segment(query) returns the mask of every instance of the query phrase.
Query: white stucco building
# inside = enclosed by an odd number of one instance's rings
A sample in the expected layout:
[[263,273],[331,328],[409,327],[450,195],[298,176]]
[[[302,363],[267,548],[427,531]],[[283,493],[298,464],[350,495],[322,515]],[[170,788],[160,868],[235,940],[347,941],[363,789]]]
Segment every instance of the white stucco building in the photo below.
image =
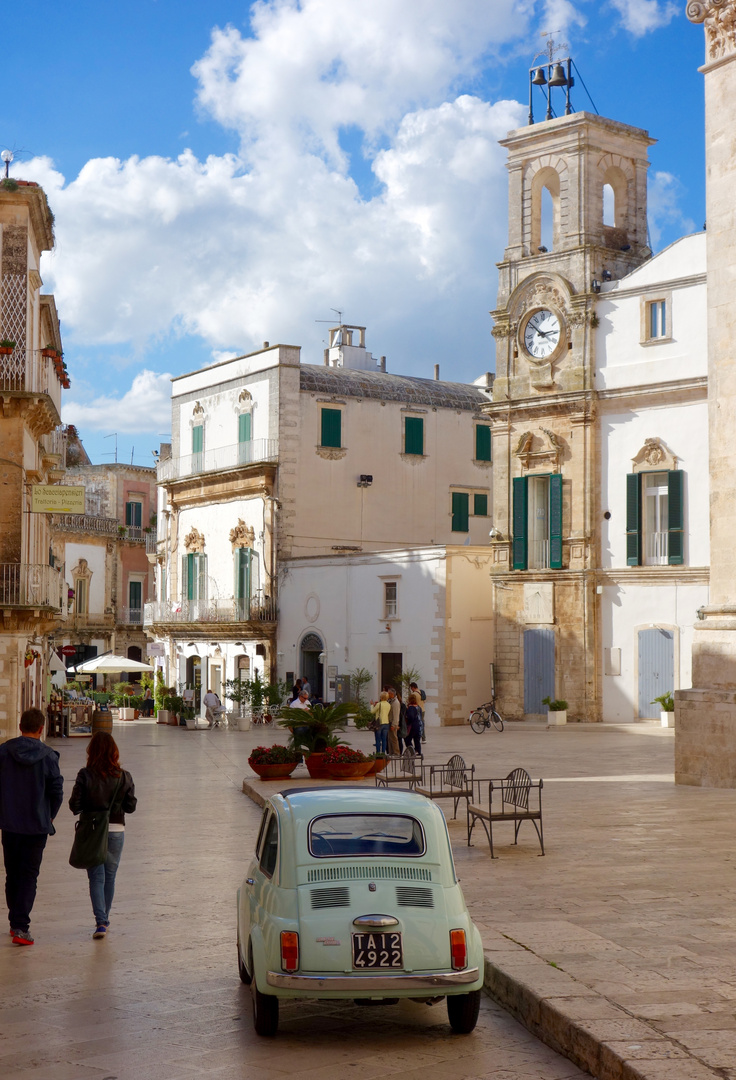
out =
[[264,344],[263,349],[172,380],[172,443],[161,450],[156,601],[145,608],[148,634],[166,643],[167,679],[182,686],[211,687],[219,693],[226,679],[259,670],[265,678],[291,679],[307,673],[316,692],[330,696],[325,659],[329,643],[315,627],[304,626],[291,654],[276,645],[277,624],[287,616],[279,584],[294,559],[321,557],[341,561],[366,552],[433,545],[486,543],[490,526],[491,480],[490,426],[481,411],[492,381],[488,375],[473,385],[391,374],[365,347],[365,328],[343,325],[330,329],[330,344],[320,365],[302,364],[299,347]]

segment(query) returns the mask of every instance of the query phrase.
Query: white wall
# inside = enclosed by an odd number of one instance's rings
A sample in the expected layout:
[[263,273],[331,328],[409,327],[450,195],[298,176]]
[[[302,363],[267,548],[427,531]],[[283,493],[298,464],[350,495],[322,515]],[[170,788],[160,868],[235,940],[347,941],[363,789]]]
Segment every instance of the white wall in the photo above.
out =
[[601,418],[601,512],[610,511],[610,520],[602,520],[602,564],[604,568],[626,566],[626,475],[632,471],[632,461],[649,437],[659,437],[676,456],[678,467],[685,472],[685,566],[709,566],[709,502],[707,400],[667,405],[665,397],[660,397],[659,404],[613,412],[613,402],[606,403]]
[[[705,233],[682,238],[621,280],[603,284],[596,306],[599,325],[596,334],[596,389],[601,390],[643,385],[707,375],[707,339]],[[651,344],[641,344],[641,304],[646,295],[671,292],[671,339]]]
[[106,549],[105,545],[95,544],[74,543],[66,542],[65,547],[65,568],[66,580],[69,588],[74,588],[72,571],[77,565],[80,558],[85,558],[92,573],[89,586],[88,613],[103,613],[105,606],[105,559]]
[[[180,512],[178,518],[178,545],[177,554],[179,561],[186,552],[184,541],[192,526],[204,535],[208,578],[208,599],[222,599],[234,597],[234,558],[229,532],[238,525],[239,518],[255,532],[255,550],[259,558],[260,582],[252,584],[254,591],[258,588],[264,589],[265,571],[263,564],[264,503],[260,496],[187,508]],[[180,570],[177,576],[181,587],[181,575]]]
[[[301,675],[300,645],[304,636],[311,632],[319,634],[325,644],[325,683],[328,665],[336,666],[340,675],[364,666],[375,676],[364,692],[366,697],[375,699],[380,691],[380,653],[402,653],[403,668],[416,667],[421,673],[420,684],[427,694],[426,720],[430,726],[438,723],[435,689],[439,681],[436,635],[444,632],[437,616],[437,590],[444,590],[445,565],[444,550],[424,550],[387,552],[348,558],[330,557],[290,560],[282,565],[283,578],[280,590],[280,610],[277,652],[279,679],[289,670]],[[387,580],[398,582],[398,618],[389,622],[390,632],[385,632],[387,623],[383,608],[383,583]],[[333,696],[326,690],[325,698]]]
[[626,582],[615,585],[604,585],[601,597],[601,649],[621,648],[621,676],[603,675],[603,720],[609,722],[631,722],[638,713],[638,629],[661,627],[675,630],[675,690],[691,687],[691,661],[693,629],[699,607],[708,603],[708,587],[704,585],[682,585],[642,586]]

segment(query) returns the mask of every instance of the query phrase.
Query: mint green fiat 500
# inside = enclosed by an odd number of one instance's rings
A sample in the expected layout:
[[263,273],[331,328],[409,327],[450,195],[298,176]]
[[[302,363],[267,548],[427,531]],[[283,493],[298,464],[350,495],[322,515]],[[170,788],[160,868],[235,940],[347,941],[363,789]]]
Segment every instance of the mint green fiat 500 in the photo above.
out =
[[251,987],[255,1031],[264,1037],[277,1034],[280,999],[308,998],[366,1000],[392,1004],[404,997],[433,1004],[446,997],[449,1022],[454,1032],[469,1033],[477,1023],[483,979],[483,950],[479,932],[471,920],[456,876],[445,817],[437,804],[409,791],[327,787],[319,789],[294,789],[273,795],[266,801],[255,853],[237,897],[238,963],[241,980]]

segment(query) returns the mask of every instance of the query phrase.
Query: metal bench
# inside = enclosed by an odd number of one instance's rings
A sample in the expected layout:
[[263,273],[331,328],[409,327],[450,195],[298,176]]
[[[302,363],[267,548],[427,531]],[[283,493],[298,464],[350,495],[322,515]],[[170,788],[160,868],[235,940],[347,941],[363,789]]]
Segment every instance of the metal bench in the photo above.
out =
[[480,821],[484,828],[490,845],[491,857],[495,858],[493,844],[493,825],[502,822],[514,822],[514,844],[518,844],[518,835],[521,823],[528,820],[534,825],[541,846],[541,855],[544,855],[541,792],[543,785],[542,779],[533,780],[523,768],[516,768],[503,779],[481,779],[472,781],[472,795],[467,805],[468,846],[471,846],[471,836],[476,823]]
[[388,755],[386,768],[379,773],[375,773],[375,786],[380,787],[387,787],[397,784],[403,784],[411,790],[420,779],[423,760],[423,755],[416,755],[407,747],[402,755]]
[[413,789],[431,800],[452,799],[454,804],[453,818],[457,818],[457,809],[459,801],[464,798],[468,803],[473,795],[473,781],[475,766],[467,766],[460,755],[453,755],[446,764],[427,764],[422,767],[420,779]]

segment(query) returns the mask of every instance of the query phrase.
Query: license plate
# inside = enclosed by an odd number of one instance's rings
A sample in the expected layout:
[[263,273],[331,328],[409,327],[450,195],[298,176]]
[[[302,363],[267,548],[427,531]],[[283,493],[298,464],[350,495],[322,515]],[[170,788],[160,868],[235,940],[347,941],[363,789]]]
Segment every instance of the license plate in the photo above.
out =
[[403,967],[402,935],[399,931],[390,933],[358,933],[352,935],[353,969],[387,969]]

